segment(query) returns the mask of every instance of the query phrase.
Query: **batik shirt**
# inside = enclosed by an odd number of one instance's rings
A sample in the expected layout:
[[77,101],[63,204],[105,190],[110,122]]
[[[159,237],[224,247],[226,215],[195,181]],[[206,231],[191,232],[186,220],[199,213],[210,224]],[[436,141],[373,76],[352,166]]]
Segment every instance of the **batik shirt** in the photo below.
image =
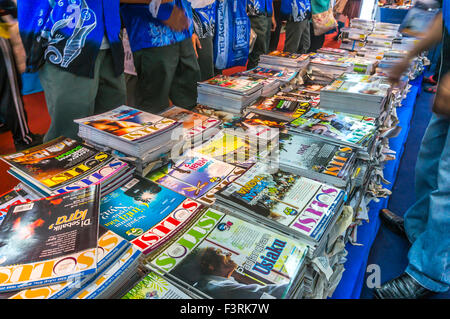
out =
[[190,25],[188,30],[178,32],[174,31],[153,16],[149,9],[149,5],[143,4],[122,4],[121,9],[122,17],[129,36],[131,50],[134,52],[147,48],[160,47],[171,45],[182,41],[191,37],[193,32],[192,13],[192,8],[190,4],[187,0],[174,0],[175,4],[179,7],[184,9],[185,13],[189,20]]
[[281,12],[282,16],[295,22],[299,22],[309,18],[311,11],[311,4],[310,0],[281,0]]
[[272,0],[247,0],[247,11],[249,16],[254,16],[261,15],[272,16],[273,9],[272,6]]
[[189,0],[191,4],[193,11],[193,16],[194,30],[199,38],[204,38],[214,36],[216,19],[216,0]]
[[96,57],[105,34],[108,38],[114,61],[114,71],[116,76],[123,73],[124,57],[123,47],[120,38],[121,25],[119,7],[119,0],[35,0],[32,4],[28,1],[18,1],[18,11],[19,29],[27,55],[27,72],[36,72],[42,65],[46,61],[75,74],[88,77],[93,77]]

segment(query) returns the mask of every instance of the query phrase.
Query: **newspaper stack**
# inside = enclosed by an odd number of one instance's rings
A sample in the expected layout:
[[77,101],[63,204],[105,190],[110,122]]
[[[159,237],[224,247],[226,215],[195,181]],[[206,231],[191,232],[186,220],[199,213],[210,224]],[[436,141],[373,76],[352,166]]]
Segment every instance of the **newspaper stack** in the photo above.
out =
[[320,106],[321,108],[362,115],[377,118],[384,110],[387,98],[391,88],[390,84],[387,77],[374,75],[367,75],[352,73],[345,73],[330,84],[323,88],[320,92]]
[[243,109],[244,108],[252,103],[262,95],[263,84],[259,81],[254,81],[243,78],[222,75],[218,75],[210,79],[199,83],[198,84],[198,104],[205,105],[215,109],[237,114],[241,114]]
[[10,166],[9,173],[21,182],[21,187],[38,198],[60,194],[69,191],[80,189],[97,183],[102,186],[101,193],[104,195],[125,183],[131,178],[134,168],[128,164],[116,158],[109,153],[97,150],[87,145],[66,137],[60,137],[46,143],[25,150],[0,157]]
[[259,64],[258,65],[262,67],[272,68],[279,67],[285,67],[289,68],[300,69],[304,68],[308,65],[309,61],[309,54],[301,54],[293,53],[278,51],[273,51],[268,54],[264,54],[260,56]]

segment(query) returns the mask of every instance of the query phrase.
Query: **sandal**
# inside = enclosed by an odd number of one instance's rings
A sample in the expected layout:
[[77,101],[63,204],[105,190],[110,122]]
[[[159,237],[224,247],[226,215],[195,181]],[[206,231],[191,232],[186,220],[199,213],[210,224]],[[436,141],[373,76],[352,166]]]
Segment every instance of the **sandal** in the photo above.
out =
[[424,77],[423,80],[424,83],[428,83],[434,85],[438,84],[437,83],[437,82],[434,78],[434,74],[427,77]]
[[430,93],[436,93],[437,89],[437,85],[433,85],[435,86],[430,86],[424,89],[425,92]]

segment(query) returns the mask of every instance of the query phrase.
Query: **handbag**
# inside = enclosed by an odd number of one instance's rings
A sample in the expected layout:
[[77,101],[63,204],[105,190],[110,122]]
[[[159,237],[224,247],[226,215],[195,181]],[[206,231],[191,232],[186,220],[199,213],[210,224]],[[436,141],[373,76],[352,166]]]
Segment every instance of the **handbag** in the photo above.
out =
[[314,31],[314,35],[317,36],[321,35],[337,27],[337,23],[333,13],[333,9],[330,4],[330,0],[311,0],[312,22]]

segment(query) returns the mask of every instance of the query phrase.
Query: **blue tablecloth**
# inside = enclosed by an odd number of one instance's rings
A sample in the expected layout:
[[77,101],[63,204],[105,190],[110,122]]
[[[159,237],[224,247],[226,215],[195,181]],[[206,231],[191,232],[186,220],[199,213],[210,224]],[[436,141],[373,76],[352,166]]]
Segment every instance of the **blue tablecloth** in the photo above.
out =
[[[360,298],[361,290],[364,283],[364,277],[366,272],[367,262],[371,247],[376,237],[380,224],[380,220],[378,215],[380,210],[387,207],[389,198],[384,198],[377,202],[372,201],[369,205],[369,223],[365,222],[357,229],[357,242],[363,246],[356,246],[348,244],[346,248],[348,252],[347,261],[345,265],[345,271],[341,280],[331,299],[356,299]],[[414,110],[414,106],[416,99],[421,87],[423,76],[411,81],[412,87],[404,100],[401,107],[397,108],[397,114],[400,122],[398,125],[403,128],[397,137],[390,139],[389,143],[391,149],[396,151],[396,159],[385,164],[384,171],[384,178],[391,183],[383,186],[391,191],[394,184],[404,147],[408,134]]]
[[382,22],[398,24],[401,24],[408,11],[408,9],[398,9],[381,7],[377,7],[377,10],[375,20]]

